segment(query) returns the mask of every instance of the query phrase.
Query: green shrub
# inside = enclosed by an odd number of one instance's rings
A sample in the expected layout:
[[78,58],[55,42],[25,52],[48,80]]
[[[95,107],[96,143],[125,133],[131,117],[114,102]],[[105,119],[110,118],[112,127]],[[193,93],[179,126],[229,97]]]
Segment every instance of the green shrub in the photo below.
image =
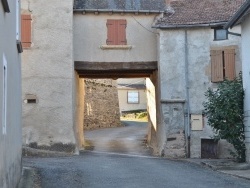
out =
[[245,149],[246,151],[244,140],[245,140],[244,129],[244,116],[243,103],[244,93],[242,83],[241,73],[238,78],[236,78],[232,81],[226,80],[218,84],[218,89],[215,91],[209,88],[205,94],[207,98],[207,102],[204,102],[203,106],[205,107],[204,113],[208,119],[208,123],[213,129],[215,133],[215,139],[225,139],[234,146],[236,152],[231,152],[231,154],[235,156],[239,162],[245,162]]

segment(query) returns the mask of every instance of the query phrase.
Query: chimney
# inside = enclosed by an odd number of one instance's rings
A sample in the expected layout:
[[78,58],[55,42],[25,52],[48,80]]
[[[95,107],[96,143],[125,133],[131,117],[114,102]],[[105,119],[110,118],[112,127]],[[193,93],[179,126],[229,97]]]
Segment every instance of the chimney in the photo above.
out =
[[173,14],[174,12],[174,10],[171,6],[171,2],[173,1],[177,1],[175,0],[165,0],[165,5],[166,3],[165,10],[168,14],[169,13]]

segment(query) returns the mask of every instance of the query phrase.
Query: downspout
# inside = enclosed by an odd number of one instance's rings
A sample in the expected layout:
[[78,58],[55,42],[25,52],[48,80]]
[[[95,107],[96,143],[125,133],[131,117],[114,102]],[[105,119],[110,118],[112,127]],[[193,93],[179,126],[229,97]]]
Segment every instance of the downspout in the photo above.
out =
[[186,146],[186,150],[187,158],[190,158],[190,107],[189,90],[189,76],[188,72],[189,68],[188,53],[188,41],[187,30],[185,30],[185,82],[186,88],[185,86],[186,96],[185,114],[185,134]]

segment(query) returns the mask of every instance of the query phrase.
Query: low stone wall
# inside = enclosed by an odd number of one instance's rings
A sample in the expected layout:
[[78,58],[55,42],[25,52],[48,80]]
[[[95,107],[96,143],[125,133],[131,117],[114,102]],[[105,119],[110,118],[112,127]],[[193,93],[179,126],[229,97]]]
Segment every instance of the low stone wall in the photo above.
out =
[[85,94],[84,99],[85,103],[84,112],[84,129],[87,130],[102,128],[114,127],[118,127],[122,126],[120,119],[118,93],[116,85],[116,81],[108,79],[85,79]]

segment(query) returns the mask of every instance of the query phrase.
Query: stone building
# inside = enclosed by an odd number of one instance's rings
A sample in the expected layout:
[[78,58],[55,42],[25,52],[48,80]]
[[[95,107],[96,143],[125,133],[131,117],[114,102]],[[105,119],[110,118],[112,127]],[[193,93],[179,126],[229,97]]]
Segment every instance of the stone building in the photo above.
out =
[[21,142],[21,58],[20,54],[22,51],[22,47],[20,41],[20,20],[19,1],[14,1],[4,0],[0,2],[0,36],[1,40],[0,45],[0,187],[3,188],[17,187],[21,176],[21,157],[22,153]]
[[[202,104],[205,99],[204,93],[209,87],[216,88],[218,83],[226,77],[232,79],[241,69],[241,39],[236,36],[227,34],[222,28],[245,0],[208,0],[204,1],[196,0],[126,0],[122,1],[108,0],[91,0],[59,1],[48,1],[23,0],[22,11],[30,32],[27,32],[25,50],[23,56],[23,100],[27,103],[23,103],[23,144],[48,149],[63,146],[68,151],[75,152],[82,147],[84,141],[82,133],[85,107],[83,96],[85,92],[84,79],[146,78],[147,104],[149,115],[149,125],[148,142],[153,147],[155,154],[170,157],[188,157],[197,158],[202,157],[202,148],[213,134],[211,129],[206,123],[206,119],[202,114]],[[221,157],[229,157],[227,149],[232,147],[224,141],[220,141],[218,153],[213,153]],[[235,33],[239,33],[242,27],[238,26],[231,30]]]
[[[158,42],[159,55],[158,58],[159,76],[161,92],[161,102],[163,123],[165,128],[166,144],[167,149],[162,148],[165,156],[184,156],[183,145],[186,149],[186,154],[192,158],[197,158],[204,157],[202,151],[209,144],[209,140],[213,135],[211,127],[206,124],[206,120],[202,112],[204,108],[202,104],[206,99],[204,93],[209,87],[216,89],[218,83],[226,78],[233,79],[242,70],[241,65],[241,38],[237,36],[228,34],[222,27],[233,14],[241,5],[243,1],[239,0],[235,1],[219,1],[211,0],[207,1],[193,0],[187,0],[183,1],[167,1],[170,11],[157,20],[153,27],[158,29],[159,33]],[[211,149],[211,152],[221,158],[225,158],[230,157],[229,150],[231,146],[223,140],[219,142],[218,151]],[[241,27],[239,26],[230,31],[236,33],[241,33]],[[183,139],[183,130],[185,133],[185,139]],[[212,153],[209,157],[213,157]]]

